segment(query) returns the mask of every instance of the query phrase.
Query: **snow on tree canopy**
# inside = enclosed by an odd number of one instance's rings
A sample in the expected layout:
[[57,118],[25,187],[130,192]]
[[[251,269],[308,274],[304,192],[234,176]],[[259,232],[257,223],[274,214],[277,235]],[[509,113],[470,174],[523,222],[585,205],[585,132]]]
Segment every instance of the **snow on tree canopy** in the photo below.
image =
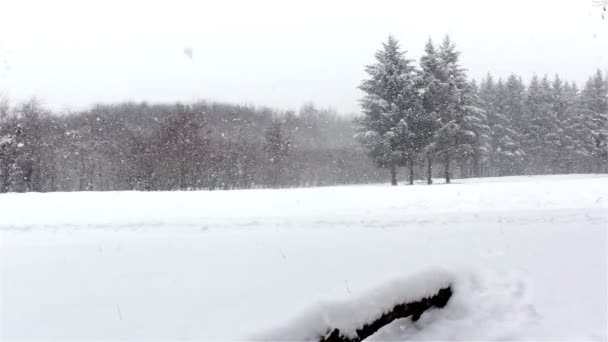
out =
[[[383,43],[383,47],[375,55],[376,63],[368,66],[364,69],[370,77],[363,81],[359,87],[365,94],[361,102],[363,116],[359,120],[361,134],[357,135],[370,156],[379,166],[391,169],[392,184],[396,184],[395,170],[397,166],[404,165],[408,158],[413,158],[413,152],[415,143],[413,134],[410,129],[420,109],[417,84],[418,73],[411,60],[404,58],[405,52],[401,50],[395,37],[389,36],[387,42]],[[375,137],[371,140],[369,132],[375,132]]]

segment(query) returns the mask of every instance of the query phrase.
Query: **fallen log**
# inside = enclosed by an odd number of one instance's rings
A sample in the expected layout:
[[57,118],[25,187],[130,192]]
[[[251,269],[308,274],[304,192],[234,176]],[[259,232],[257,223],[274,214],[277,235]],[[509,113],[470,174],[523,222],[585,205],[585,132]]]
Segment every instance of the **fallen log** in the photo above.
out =
[[453,273],[442,268],[430,268],[424,271],[388,280],[381,284],[351,297],[347,300],[318,302],[287,321],[268,330],[248,338],[249,340],[264,341],[361,341],[373,335],[388,324],[399,318],[410,317],[415,321],[428,309],[434,307],[440,308],[445,306],[451,298],[454,284],[458,282],[457,276]]
[[330,329],[326,335],[320,338],[320,342],[359,342],[374,334],[383,327],[397,319],[405,318],[411,316],[412,321],[417,321],[425,311],[431,308],[443,308],[448,302],[452,295],[452,289],[448,286],[439,290],[435,295],[423,298],[417,301],[399,304],[395,306],[389,311],[384,313],[372,322],[365,324],[360,328],[356,329],[357,337],[349,337],[341,334],[339,328]]

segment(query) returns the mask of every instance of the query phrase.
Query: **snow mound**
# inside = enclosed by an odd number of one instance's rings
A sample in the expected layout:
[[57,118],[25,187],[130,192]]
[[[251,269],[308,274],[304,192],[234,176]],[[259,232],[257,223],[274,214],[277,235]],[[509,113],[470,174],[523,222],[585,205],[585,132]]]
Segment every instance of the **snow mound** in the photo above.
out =
[[408,277],[393,280],[352,301],[332,302],[319,303],[302,314],[283,325],[263,334],[253,337],[254,340],[275,341],[308,341],[317,340],[335,328],[339,329],[341,334],[353,338],[357,337],[356,330],[364,325],[373,321],[399,304],[416,301],[437,294],[440,289],[452,286],[454,282],[454,275],[444,269],[433,269]]
[[446,307],[440,310],[430,310],[424,313],[416,323],[406,319],[397,320],[386,326],[377,333],[370,337],[369,341],[414,341],[429,340],[433,341],[478,340],[536,340],[536,336],[526,336],[531,328],[539,324],[541,316],[532,304],[532,287],[526,276],[520,272],[499,273],[492,271],[474,272],[458,272],[453,288],[453,295]]
[[451,286],[453,294],[445,308],[427,310],[416,323],[410,318],[399,319],[384,327],[368,339],[372,341],[439,340],[469,340],[473,337],[480,340],[511,340],[524,338],[533,340],[536,336],[525,336],[532,326],[538,325],[541,317],[531,302],[532,293],[530,284],[526,276],[517,272],[502,274],[493,271],[475,272],[462,269],[455,273],[440,269],[435,269],[409,277],[398,279],[379,287],[353,301],[320,303],[283,325],[253,338],[254,340],[275,341],[318,341],[320,336],[325,336],[332,328],[339,328],[341,333],[349,337],[356,337],[356,329],[374,320],[397,304],[414,301],[436,294],[439,289]]

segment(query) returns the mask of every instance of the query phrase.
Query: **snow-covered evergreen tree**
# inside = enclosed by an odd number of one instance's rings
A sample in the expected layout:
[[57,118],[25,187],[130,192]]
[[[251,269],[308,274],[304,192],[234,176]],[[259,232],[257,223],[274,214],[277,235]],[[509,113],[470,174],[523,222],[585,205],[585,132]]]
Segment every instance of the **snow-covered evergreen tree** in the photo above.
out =
[[451,174],[450,167],[453,161],[458,158],[468,158],[472,157],[476,149],[480,149],[483,144],[481,136],[486,134],[487,126],[485,122],[486,118],[483,110],[477,107],[478,102],[476,93],[467,79],[466,70],[459,65],[459,53],[448,36],[446,36],[438,51],[439,71],[435,77],[439,79],[435,111],[438,115],[440,127],[435,131],[433,153],[442,160],[445,168],[444,172],[446,183],[450,182]]
[[571,173],[574,165],[577,146],[576,137],[576,132],[572,129],[578,125],[574,117],[570,115],[569,110],[574,104],[578,95],[575,86],[571,86],[569,82],[563,82],[557,74],[552,82],[551,93],[552,110],[555,115],[554,131],[554,144],[550,147],[552,171],[555,173]]
[[581,94],[582,103],[584,108],[588,110],[585,120],[591,137],[586,145],[587,149],[593,158],[592,165],[593,172],[604,172],[608,170],[608,80],[599,69],[595,74],[588,80]]
[[563,172],[567,173],[576,172],[585,172],[585,164],[588,164],[590,153],[586,142],[590,142],[587,124],[585,119],[589,114],[588,109],[584,108],[578,89],[575,83],[571,83],[565,82],[563,89],[563,101],[565,106],[563,119],[560,120],[560,128],[558,132],[560,138],[559,149],[560,162]]
[[541,79],[534,75],[528,87],[525,103],[527,112],[524,118],[526,123],[523,132],[523,146],[528,158],[526,162],[527,169],[527,173],[537,173],[544,174],[551,173],[551,165],[554,148],[557,144],[557,117],[554,111],[554,106],[551,86],[546,76]]
[[445,100],[447,96],[447,89],[439,56],[438,52],[430,37],[425,46],[425,53],[420,59],[421,75],[419,82],[423,114],[425,119],[424,123],[419,130],[420,142],[424,147],[424,151],[427,169],[426,175],[428,184],[432,184],[432,170],[433,158],[436,148],[436,143],[434,140],[436,131],[441,127],[440,114],[444,110]]
[[469,83],[464,93],[465,99],[465,103],[461,128],[462,130],[462,136],[459,153],[458,157],[461,165],[460,170],[461,176],[482,176],[482,164],[487,158],[491,149],[490,144],[490,130],[488,122],[487,112],[483,108],[481,100],[479,97],[479,90],[477,85],[474,81]]
[[360,128],[357,136],[369,154],[380,167],[389,168],[391,176],[391,184],[397,185],[396,173],[397,167],[404,165],[408,161],[412,162],[416,153],[417,143],[416,136],[410,127],[419,111],[419,102],[416,84],[416,70],[409,59],[404,58],[405,51],[401,51],[398,41],[390,35],[387,42],[383,43],[383,48],[375,53],[376,63],[366,67],[365,71],[370,76],[358,87],[366,94],[361,101],[363,115],[359,120]]
[[524,153],[519,142],[519,134],[515,130],[511,117],[506,114],[510,108],[506,84],[500,78],[496,84],[489,74],[486,79],[482,84],[480,91],[480,95],[483,105],[487,112],[488,124],[490,128],[491,146],[491,152],[488,165],[490,175],[507,175],[514,174],[521,164],[523,159]]
[[508,157],[501,170],[501,175],[506,175],[519,174],[523,173],[525,161],[525,152],[522,145],[523,138],[522,133],[527,124],[525,102],[525,87],[521,78],[513,74],[511,74],[504,83],[500,82],[497,88],[498,92],[498,111],[504,115],[506,122],[505,128],[509,129],[509,133],[504,135],[505,141],[501,142],[503,146],[508,146],[506,156]]

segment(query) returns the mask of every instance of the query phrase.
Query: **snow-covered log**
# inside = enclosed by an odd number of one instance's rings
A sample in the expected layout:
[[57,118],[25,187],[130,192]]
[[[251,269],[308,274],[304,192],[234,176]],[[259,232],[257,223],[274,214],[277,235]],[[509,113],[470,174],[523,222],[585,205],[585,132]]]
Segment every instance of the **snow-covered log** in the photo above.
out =
[[452,287],[446,287],[441,289],[433,296],[423,298],[417,301],[399,304],[373,321],[356,330],[357,337],[353,338],[342,335],[339,329],[334,329],[327,335],[320,339],[321,342],[356,342],[361,341],[374,334],[383,327],[398,319],[409,317],[411,316],[412,321],[417,321],[424,312],[431,308],[443,308],[448,302],[452,295]]
[[259,340],[308,341],[360,341],[372,335],[384,326],[400,318],[411,317],[415,322],[427,310],[434,307],[441,308],[447,304],[451,296],[455,277],[453,274],[442,269],[432,269],[408,277],[397,279],[378,287],[354,300],[339,302],[332,302],[320,303],[286,324],[254,339]]

